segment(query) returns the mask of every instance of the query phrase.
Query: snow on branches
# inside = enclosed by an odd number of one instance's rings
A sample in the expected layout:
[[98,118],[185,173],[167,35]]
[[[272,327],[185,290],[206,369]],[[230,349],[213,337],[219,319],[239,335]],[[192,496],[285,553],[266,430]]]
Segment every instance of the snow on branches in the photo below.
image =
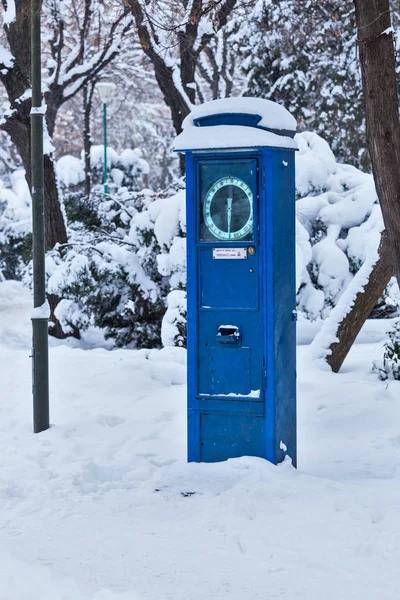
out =
[[139,38],[143,51],[152,63],[158,85],[171,112],[175,131],[180,134],[182,122],[196,102],[196,97],[204,98],[205,93],[199,80],[202,75],[212,91],[213,95],[230,91],[232,73],[225,63],[230,55],[223,37],[218,37],[218,33],[225,27],[236,5],[236,0],[216,0],[212,1],[194,0],[187,2],[183,0],[127,0],[135,21]]

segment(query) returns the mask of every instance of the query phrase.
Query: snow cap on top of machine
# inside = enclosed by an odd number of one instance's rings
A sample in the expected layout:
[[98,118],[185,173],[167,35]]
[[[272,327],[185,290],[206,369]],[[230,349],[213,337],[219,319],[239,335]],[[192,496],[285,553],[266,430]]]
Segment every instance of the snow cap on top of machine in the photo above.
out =
[[195,106],[183,122],[183,132],[175,139],[174,150],[179,151],[198,149],[236,148],[265,146],[270,147],[280,147],[296,149],[297,145],[292,139],[296,130],[296,120],[284,107],[272,101],[258,98],[236,97],[216,100]]

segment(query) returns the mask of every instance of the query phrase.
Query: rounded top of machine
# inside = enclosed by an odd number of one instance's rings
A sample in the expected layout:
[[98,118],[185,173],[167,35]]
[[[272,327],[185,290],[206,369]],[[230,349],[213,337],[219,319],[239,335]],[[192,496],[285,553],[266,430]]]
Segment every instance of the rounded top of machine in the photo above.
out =
[[235,97],[216,100],[195,106],[183,122],[183,132],[175,139],[174,150],[179,151],[225,149],[234,149],[256,147],[280,147],[294,149],[298,148],[293,139],[296,129],[296,120],[284,107],[272,101],[258,98]]

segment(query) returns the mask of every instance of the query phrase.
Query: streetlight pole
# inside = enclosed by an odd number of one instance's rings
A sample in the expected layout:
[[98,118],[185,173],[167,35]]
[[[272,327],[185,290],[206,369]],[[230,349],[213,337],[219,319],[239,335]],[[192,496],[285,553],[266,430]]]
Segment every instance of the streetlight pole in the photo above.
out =
[[103,175],[104,195],[108,195],[108,180],[107,157],[107,105],[104,101],[103,106],[103,129],[104,151],[104,156]]
[[103,129],[104,151],[103,179],[104,190],[104,194],[107,195],[108,193],[108,180],[107,157],[107,105],[110,101],[116,88],[115,84],[108,82],[100,82],[96,84],[96,88],[98,91],[103,108]]
[[45,110],[42,106],[41,73],[41,0],[31,0],[31,67],[32,89],[31,130],[32,205],[33,285],[33,294],[34,308],[32,316],[32,371],[33,411],[33,431],[38,433],[49,428],[49,387],[48,364],[48,311],[46,299],[45,272],[45,240],[44,217],[44,185],[43,162],[43,121]]

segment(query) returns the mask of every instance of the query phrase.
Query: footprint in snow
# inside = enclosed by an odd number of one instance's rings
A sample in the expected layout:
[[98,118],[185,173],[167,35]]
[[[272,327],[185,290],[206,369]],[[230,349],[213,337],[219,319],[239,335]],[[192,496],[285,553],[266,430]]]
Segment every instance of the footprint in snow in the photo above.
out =
[[97,423],[101,425],[113,428],[114,427],[122,424],[125,423],[125,419],[123,419],[117,416],[113,415],[100,415],[98,419],[97,418]]

